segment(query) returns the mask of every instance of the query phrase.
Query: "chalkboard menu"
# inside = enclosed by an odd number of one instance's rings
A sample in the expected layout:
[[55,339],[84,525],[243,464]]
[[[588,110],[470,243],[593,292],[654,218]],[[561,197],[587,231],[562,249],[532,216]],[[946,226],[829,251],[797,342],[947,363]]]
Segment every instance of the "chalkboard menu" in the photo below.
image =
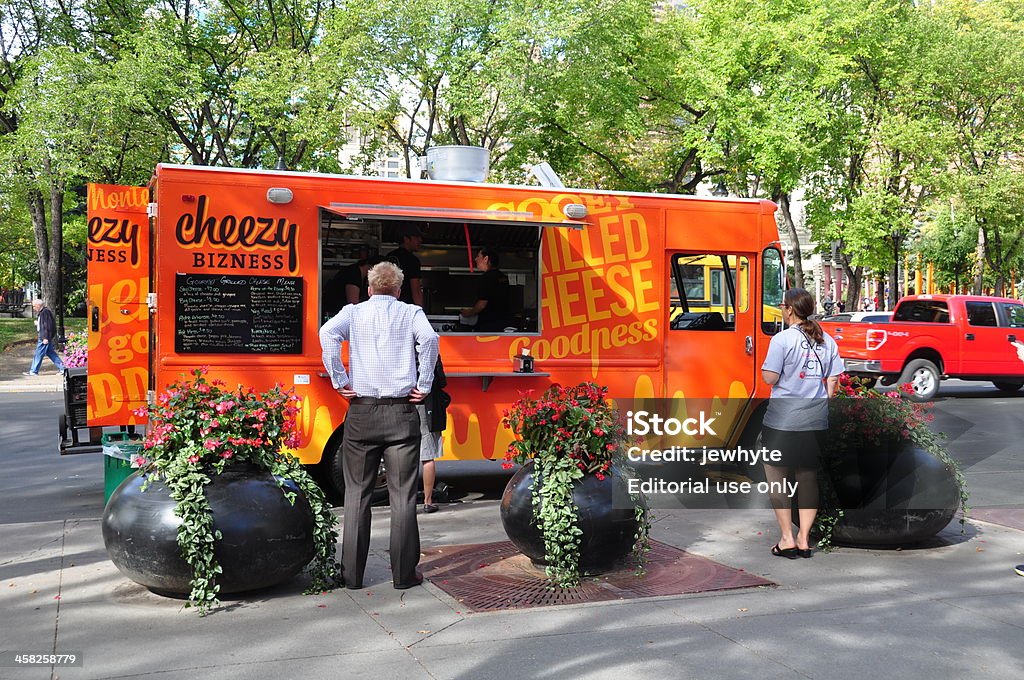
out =
[[176,298],[175,352],[180,354],[195,353],[238,354],[302,354],[303,279],[297,277],[185,274],[176,275]]

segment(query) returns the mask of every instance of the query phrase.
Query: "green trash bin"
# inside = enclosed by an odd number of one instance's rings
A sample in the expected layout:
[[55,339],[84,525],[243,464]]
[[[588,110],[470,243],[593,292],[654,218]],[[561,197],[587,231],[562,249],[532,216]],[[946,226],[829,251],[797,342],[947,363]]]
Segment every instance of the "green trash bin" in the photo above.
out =
[[106,503],[114,492],[125,479],[135,472],[132,462],[133,458],[141,452],[144,440],[140,434],[117,432],[102,435],[102,449],[104,460],[104,502]]

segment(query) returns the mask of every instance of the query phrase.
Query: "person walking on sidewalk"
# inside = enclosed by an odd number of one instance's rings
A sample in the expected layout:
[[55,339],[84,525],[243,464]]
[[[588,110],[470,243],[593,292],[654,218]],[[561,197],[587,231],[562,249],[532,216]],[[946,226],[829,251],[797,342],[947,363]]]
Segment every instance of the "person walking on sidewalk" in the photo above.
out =
[[56,367],[59,375],[63,375],[65,367],[55,348],[56,321],[52,312],[44,303],[42,299],[35,299],[33,303],[33,309],[37,316],[35,323],[38,331],[38,339],[36,349],[29,370],[22,375],[34,376],[38,375],[44,357],[48,357]]
[[[419,483],[420,416],[417,407],[431,393],[439,339],[420,307],[399,301],[404,275],[397,265],[386,260],[368,270],[369,300],[345,307],[319,329],[323,363],[335,389],[349,401],[342,444],[342,462],[345,487],[342,563],[346,588],[362,589],[370,539],[372,491],[382,457],[386,467],[391,519],[390,554],[394,588],[403,589],[419,585],[423,579],[417,568],[420,557],[420,543],[416,511],[416,499]],[[350,370],[346,371],[340,355],[341,343],[349,342]]]

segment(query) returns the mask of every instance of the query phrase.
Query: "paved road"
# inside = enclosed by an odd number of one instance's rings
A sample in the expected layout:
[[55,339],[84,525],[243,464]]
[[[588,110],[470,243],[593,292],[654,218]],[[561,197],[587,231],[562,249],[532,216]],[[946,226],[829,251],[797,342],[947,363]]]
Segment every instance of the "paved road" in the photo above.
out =
[[[387,508],[375,509],[367,590],[301,596],[302,580],[227,605],[204,619],[123,579],[106,558],[98,526],[102,503],[102,460],[97,454],[57,457],[55,429],[60,394],[0,394],[0,645],[0,649],[36,649],[85,652],[85,665],[79,668],[0,669],[0,678],[203,678],[210,680],[277,677],[472,680],[495,678],[807,678],[862,680],[866,677],[910,679],[1015,678],[1024,674],[1024,582],[1011,568],[1024,560],[1024,532],[973,520],[962,535],[954,524],[925,547],[898,551],[843,549],[808,560],[780,560],[768,556],[773,522],[765,511],[662,511],[653,532],[655,539],[775,581],[777,587],[473,615],[433,585],[406,591],[391,590],[386,565]],[[1018,503],[1024,466],[1020,397],[1003,397],[981,387],[950,385],[937,407],[938,426],[950,434],[950,449],[965,463],[975,505]],[[421,519],[423,542],[428,547],[503,540],[494,499],[474,497]]]
[[963,467],[971,494],[970,505],[977,508],[1014,506],[1024,508],[1024,391],[1009,395],[1000,392],[989,384],[950,380],[944,382],[934,408],[936,419],[933,424],[936,430],[947,435],[947,448]]

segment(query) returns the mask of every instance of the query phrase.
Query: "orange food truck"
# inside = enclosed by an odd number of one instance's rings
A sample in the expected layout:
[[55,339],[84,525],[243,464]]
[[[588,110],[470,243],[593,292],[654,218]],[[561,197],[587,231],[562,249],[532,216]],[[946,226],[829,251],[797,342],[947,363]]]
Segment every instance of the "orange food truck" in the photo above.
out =
[[[717,445],[751,444],[759,424],[757,405],[768,393],[759,373],[771,334],[778,332],[784,268],[771,201],[696,197],[465,182],[393,179],[159,164],[149,187],[89,186],[89,359],[86,418],[89,427],[142,424],[132,412],[196,366],[208,366],[212,377],[265,389],[279,382],[301,397],[299,458],[306,464],[321,464],[334,487],[344,486],[338,462],[346,402],[333,388],[322,364],[318,328],[331,314],[327,301],[337,299],[335,273],[369,253],[386,256],[401,243],[399,235],[414,225],[422,231],[421,263],[424,312],[438,333],[452,397],[443,460],[502,459],[512,435],[501,424],[503,411],[525,391],[590,380],[608,387],[612,399],[665,398],[709,405],[718,415]],[[479,333],[460,323],[459,310],[474,305],[478,284],[473,255],[481,245],[496,249],[510,286],[510,316],[504,331]],[[535,361],[533,373],[513,372],[513,358],[528,349]]]

